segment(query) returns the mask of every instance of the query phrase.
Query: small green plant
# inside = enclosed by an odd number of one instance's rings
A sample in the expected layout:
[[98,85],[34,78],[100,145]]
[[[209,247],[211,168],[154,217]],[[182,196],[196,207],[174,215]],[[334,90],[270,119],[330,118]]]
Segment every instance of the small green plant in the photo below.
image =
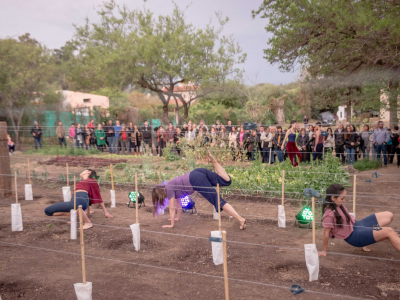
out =
[[353,165],[354,168],[360,171],[371,170],[379,168],[379,167],[381,163],[379,160],[370,160],[367,158],[364,159],[356,161]]
[[32,177],[33,179],[37,179],[38,177],[38,173],[34,170],[32,170]]
[[126,167],[126,163],[118,163],[116,164],[115,164],[114,168],[117,169],[121,169],[121,170],[125,168]]
[[175,161],[180,159],[180,157],[179,156],[175,154],[174,149],[175,146],[171,143],[167,143],[166,147],[163,150],[163,156],[166,160],[167,161]]
[[55,227],[54,224],[50,223],[51,224],[47,224],[46,227],[48,229],[54,228]]

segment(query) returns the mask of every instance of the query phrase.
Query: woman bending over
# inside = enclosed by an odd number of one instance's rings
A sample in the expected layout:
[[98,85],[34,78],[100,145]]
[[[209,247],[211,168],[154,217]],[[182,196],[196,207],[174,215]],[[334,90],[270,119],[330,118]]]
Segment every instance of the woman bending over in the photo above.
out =
[[[83,179],[76,184],[76,209],[82,204],[83,215],[83,219],[85,223],[82,229],[87,229],[93,226],[87,215],[86,211],[90,205],[98,203],[102,208],[106,217],[109,218],[114,217],[108,213],[104,205],[103,201],[101,197],[100,190],[97,182],[97,178],[96,171],[89,169],[83,171],[79,176]],[[70,210],[74,209],[74,195],[72,195],[70,202],[61,202],[53,204],[45,208],[45,212],[47,216],[70,216]]]
[[327,196],[323,208],[323,213],[322,224],[324,228],[323,245],[323,251],[319,253],[319,256],[327,256],[327,251],[329,238],[343,239],[349,244],[355,247],[364,247],[364,251],[369,251],[366,246],[388,239],[396,250],[400,251],[400,238],[396,232],[390,227],[386,227],[393,220],[393,214],[388,211],[376,213],[368,216],[362,220],[356,221],[353,216],[349,214],[344,204],[345,202],[346,190],[341,184],[332,184],[326,191]]
[[[181,198],[194,193],[196,190],[214,206],[216,211],[218,212],[218,196],[214,187],[216,187],[218,183],[221,186],[229,186],[231,183],[231,179],[224,169],[209,152],[209,158],[214,166],[216,173],[203,168],[196,169],[184,175],[177,177],[170,181],[164,186],[156,186],[152,191],[152,197],[154,212],[158,211],[158,207],[164,206],[164,201],[167,197],[169,200],[169,207],[171,224],[161,226],[164,228],[170,228],[174,227],[176,221],[180,220],[181,212]],[[224,210],[231,216],[235,218],[239,221],[241,230],[245,229],[246,225],[246,220],[239,215],[230,204],[221,198],[220,199],[220,208]],[[175,219],[175,204],[178,208],[177,216]]]

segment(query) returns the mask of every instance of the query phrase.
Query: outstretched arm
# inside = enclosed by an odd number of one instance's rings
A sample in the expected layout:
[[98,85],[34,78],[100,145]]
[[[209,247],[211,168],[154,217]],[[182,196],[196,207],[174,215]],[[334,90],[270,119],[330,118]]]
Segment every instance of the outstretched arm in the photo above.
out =
[[161,227],[166,228],[172,228],[174,227],[175,219],[175,204],[176,200],[174,196],[173,198],[169,199],[169,209],[170,215],[171,225],[164,225]]
[[319,256],[325,256],[327,255],[327,251],[329,239],[329,235],[331,230],[331,228],[324,228],[323,243],[323,251],[321,252],[319,252]]

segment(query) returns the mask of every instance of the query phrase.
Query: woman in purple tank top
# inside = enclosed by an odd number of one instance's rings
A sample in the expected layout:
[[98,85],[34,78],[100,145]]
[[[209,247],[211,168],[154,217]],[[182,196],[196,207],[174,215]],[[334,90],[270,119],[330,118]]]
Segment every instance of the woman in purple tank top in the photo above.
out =
[[[166,197],[169,201],[169,208],[171,224],[161,226],[164,228],[170,228],[174,227],[176,221],[180,220],[181,212],[181,198],[192,194],[196,191],[199,193],[214,206],[215,209],[218,213],[218,196],[214,187],[216,187],[218,183],[221,186],[229,186],[231,183],[231,178],[224,169],[209,152],[209,158],[213,165],[216,172],[212,172],[203,168],[196,169],[184,175],[175,178],[168,182],[163,186],[160,185],[153,188],[152,192],[153,214],[157,211],[159,207],[163,207]],[[239,221],[241,230],[245,229],[246,225],[246,220],[240,216],[230,204],[220,197],[220,208],[226,211],[231,216]],[[177,216],[175,219],[175,205],[177,205]]]

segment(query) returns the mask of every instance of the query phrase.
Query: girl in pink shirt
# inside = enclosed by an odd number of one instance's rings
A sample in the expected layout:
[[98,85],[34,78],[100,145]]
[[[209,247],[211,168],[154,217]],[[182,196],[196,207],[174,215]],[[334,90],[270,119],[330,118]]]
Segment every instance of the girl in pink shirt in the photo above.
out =
[[390,227],[384,227],[390,224],[393,218],[393,213],[386,211],[373,214],[361,220],[357,221],[349,213],[344,205],[345,201],[346,191],[342,185],[338,184],[333,184],[327,188],[325,202],[323,205],[323,213],[322,224],[324,228],[323,245],[323,251],[319,253],[319,256],[326,256],[329,238],[336,238],[345,240],[349,244],[355,247],[363,247],[365,251],[369,251],[366,246],[388,239],[396,250],[400,251],[400,238],[396,232]]

